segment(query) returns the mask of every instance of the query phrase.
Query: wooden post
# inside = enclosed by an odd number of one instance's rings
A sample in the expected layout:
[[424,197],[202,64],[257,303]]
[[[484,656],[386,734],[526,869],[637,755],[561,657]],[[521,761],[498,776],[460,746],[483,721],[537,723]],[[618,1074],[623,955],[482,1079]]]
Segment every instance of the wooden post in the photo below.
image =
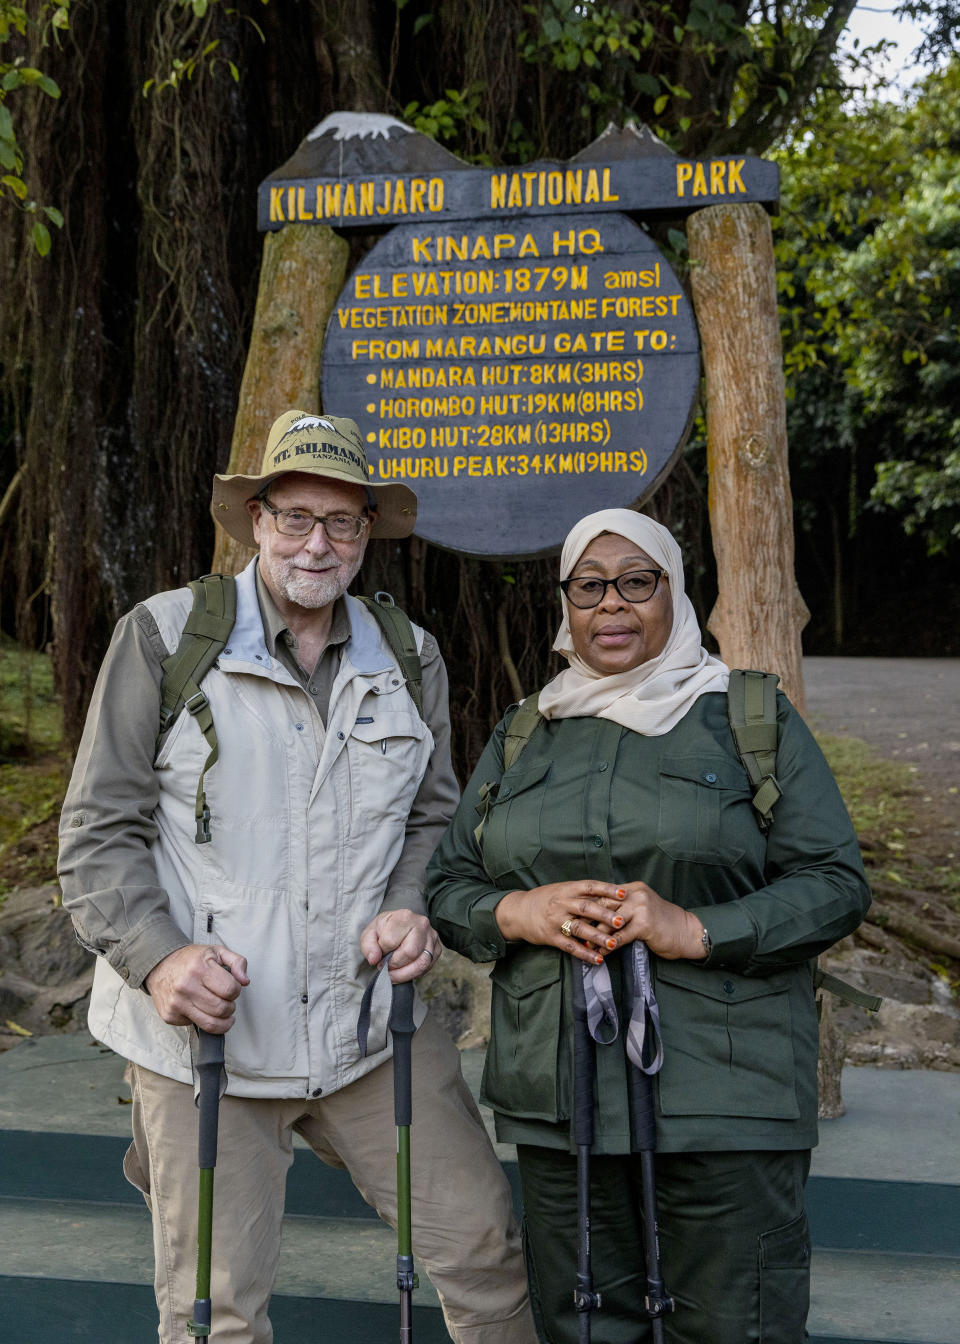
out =
[[[227,470],[231,473],[259,472],[271,423],[285,410],[296,408],[309,412],[319,411],[320,358],[327,321],[345,281],[348,244],[327,226],[295,224],[265,235],[258,298]],[[236,573],[248,562],[251,552],[218,528],[212,567],[215,572]]]
[[731,667],[757,668],[778,673],[784,690],[801,714],[805,710],[800,633],[810,616],[795,581],[792,504],[787,457],[785,397],[771,227],[765,210],[756,204],[726,204],[706,208],[690,216],[687,224],[693,294],[703,351],[708,442],[709,510],[718,577],[718,599],[707,625],[718,641],[722,658]]

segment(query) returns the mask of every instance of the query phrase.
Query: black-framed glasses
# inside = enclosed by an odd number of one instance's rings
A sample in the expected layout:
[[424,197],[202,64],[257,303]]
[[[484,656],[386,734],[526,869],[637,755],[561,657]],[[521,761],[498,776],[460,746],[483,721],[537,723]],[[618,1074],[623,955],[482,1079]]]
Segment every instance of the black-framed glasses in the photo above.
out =
[[353,542],[359,539],[371,518],[347,513],[321,516],[299,508],[278,509],[271,504],[265,496],[260,496],[260,503],[274,518],[278,532],[284,535],[304,538],[310,535],[315,525],[320,524],[329,540],[341,542]]
[[614,579],[603,579],[591,576],[569,578],[560,582],[560,587],[569,601],[580,609],[594,608],[601,603],[609,586],[613,586],[622,598],[631,603],[644,603],[654,596],[661,578],[668,578],[667,570],[653,570],[634,570],[623,574]]

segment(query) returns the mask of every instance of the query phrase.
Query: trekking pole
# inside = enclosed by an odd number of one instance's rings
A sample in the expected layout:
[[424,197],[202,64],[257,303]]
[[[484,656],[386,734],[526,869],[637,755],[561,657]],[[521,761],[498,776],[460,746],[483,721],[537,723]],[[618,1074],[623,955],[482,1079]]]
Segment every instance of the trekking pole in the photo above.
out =
[[414,1000],[414,985],[409,981],[393,985],[391,1009],[388,1024],[393,1040],[394,1098],[397,1135],[397,1286],[400,1293],[400,1344],[413,1344],[412,1292],[418,1285],[418,1278],[414,1271],[411,1222],[410,1129],[412,1114],[412,1071],[411,1054],[412,1038],[416,1029],[413,1012]]
[[[651,1320],[653,1344],[664,1344],[663,1316],[674,1309],[674,1302],[665,1289],[661,1269],[657,1220],[654,1157],[656,1145],[656,1123],[652,1074],[630,1061],[628,1065],[629,1084],[628,1089],[632,1151],[639,1154],[641,1169],[641,1209],[644,1239],[647,1288],[645,1298],[646,1311]],[[626,960],[627,976],[634,981],[633,960]]]
[[581,963],[573,957],[574,1084],[574,1138],[577,1156],[578,1260],[574,1301],[578,1316],[578,1339],[581,1344],[591,1344],[591,1312],[601,1306],[601,1296],[593,1287],[591,1256],[590,1168],[591,1150],[594,1139],[594,1090],[595,1060],[593,1042],[589,1029]]
[[196,1296],[192,1318],[187,1327],[190,1337],[204,1337],[211,1335],[212,1304],[210,1295],[214,1169],[216,1164],[221,1073],[224,1066],[224,1034],[212,1034],[198,1028],[196,1067],[199,1081],[199,1139],[198,1144],[199,1170],[198,1230]]

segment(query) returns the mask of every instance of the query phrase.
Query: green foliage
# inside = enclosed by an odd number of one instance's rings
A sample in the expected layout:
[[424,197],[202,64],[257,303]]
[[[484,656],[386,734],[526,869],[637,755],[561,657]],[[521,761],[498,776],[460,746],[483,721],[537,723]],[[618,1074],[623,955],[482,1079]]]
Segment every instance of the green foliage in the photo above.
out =
[[785,212],[778,231],[777,253],[793,444],[809,463],[845,445],[853,463],[851,527],[866,507],[896,510],[906,533],[923,535],[929,554],[943,554],[960,536],[960,60],[924,80],[914,97],[901,104],[872,100],[848,110],[839,98],[822,101],[819,131],[793,142],[781,155]]
[[621,122],[625,116],[649,107],[653,131],[670,143],[690,130],[692,120],[684,108],[694,95],[675,75],[680,68],[711,67],[721,53],[728,55],[735,48],[746,50],[744,29],[736,22],[735,9],[721,0],[692,0],[682,22],[669,4],[630,6],[602,3],[584,5],[575,0],[548,0],[544,3],[524,5],[531,26],[521,33],[517,51],[522,61],[567,73],[576,83],[579,103],[577,114],[595,134],[611,121]]
[[[204,21],[209,19],[214,9],[219,5],[224,15],[232,19],[241,19],[250,24],[263,42],[265,38],[259,26],[251,16],[242,14],[233,7],[223,4],[223,0],[171,0],[172,18],[182,26],[187,37],[196,35],[196,45],[183,56],[174,56],[165,71],[159,71],[145,81],[142,88],[143,96],[156,95],[166,89],[176,90],[185,81],[190,81],[199,73],[214,74],[218,67],[225,67],[234,82],[239,82],[240,72],[236,63],[223,52],[220,37],[207,39],[207,29]],[[270,0],[261,0],[262,5],[267,5]]]
[[52,39],[57,41],[69,27],[69,0],[45,0],[39,6],[38,17],[31,17],[26,7],[7,0],[0,0],[0,170],[0,202],[32,218],[31,237],[39,256],[47,256],[51,246],[51,236],[47,226],[39,216],[43,215],[58,229],[63,227],[63,215],[55,206],[43,203],[32,195],[25,169],[25,157],[16,133],[16,124],[10,107],[17,106],[32,89],[57,100],[60,96],[60,88],[52,78],[40,69],[27,63],[23,50],[32,38],[42,49]]
[[[476,81],[461,92],[455,89],[446,89],[444,97],[426,105],[411,100],[402,110],[402,118],[416,130],[448,145],[460,144],[465,131],[473,130],[485,137],[489,134],[489,127],[481,111],[485,89],[481,82]],[[483,163],[490,163],[489,155],[467,155],[471,160]]]
[[950,545],[960,540],[960,449],[953,449],[940,462],[932,455],[924,461],[889,460],[877,465],[877,480],[871,491],[871,500],[879,506],[894,509],[903,514],[903,526],[908,535],[918,531],[925,535],[929,555],[944,554]]

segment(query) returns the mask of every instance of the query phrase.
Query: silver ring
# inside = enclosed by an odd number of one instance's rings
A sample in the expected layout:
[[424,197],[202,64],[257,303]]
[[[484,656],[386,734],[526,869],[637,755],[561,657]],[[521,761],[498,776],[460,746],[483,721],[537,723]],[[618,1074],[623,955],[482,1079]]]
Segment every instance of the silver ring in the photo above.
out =
[[425,948],[424,953],[430,958],[431,964],[434,959],[434,955],[429,949]]
[[561,924],[561,930],[564,935],[568,937],[573,937],[572,922],[569,918]]

